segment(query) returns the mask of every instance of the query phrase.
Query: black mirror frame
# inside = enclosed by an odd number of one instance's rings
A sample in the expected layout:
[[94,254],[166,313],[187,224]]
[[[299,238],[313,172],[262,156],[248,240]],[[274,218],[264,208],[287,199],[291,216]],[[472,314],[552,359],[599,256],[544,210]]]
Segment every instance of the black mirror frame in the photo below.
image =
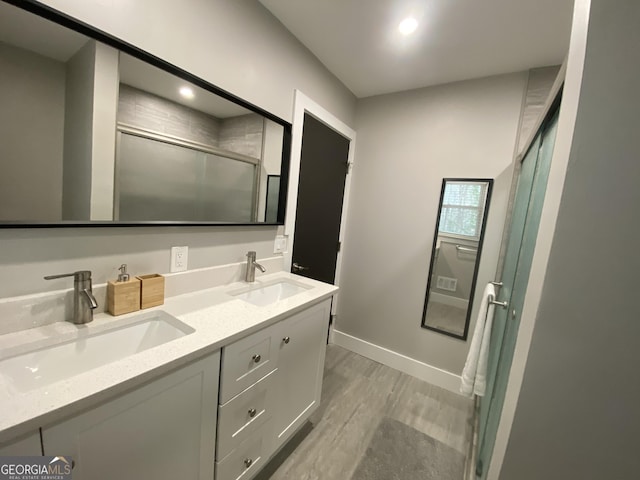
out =
[[225,226],[229,227],[244,226],[258,227],[265,226],[284,225],[285,219],[292,136],[292,127],[291,123],[216,86],[196,76],[185,70],[111,35],[48,6],[32,0],[0,0],[68,28],[95,40],[110,46],[163,70],[225,99],[263,116],[283,127],[283,136],[280,191],[277,218],[277,223],[256,222],[250,223],[220,222],[158,221],[122,222],[114,221],[79,221],[41,222],[30,221],[20,222],[14,221],[0,222],[0,228],[54,228],[77,227],[115,227],[202,226]]
[[[484,178],[443,178],[438,207],[438,211],[430,260],[430,264],[425,297],[424,306],[422,314],[421,327],[430,330],[455,338],[465,341],[467,340],[473,303],[475,292],[478,272],[484,240],[493,184],[494,179]],[[478,247],[471,286],[463,336],[433,327],[426,325],[426,316],[434,264],[435,251],[437,244],[438,235],[443,199],[447,182],[487,182],[487,190],[480,236],[478,243]]]

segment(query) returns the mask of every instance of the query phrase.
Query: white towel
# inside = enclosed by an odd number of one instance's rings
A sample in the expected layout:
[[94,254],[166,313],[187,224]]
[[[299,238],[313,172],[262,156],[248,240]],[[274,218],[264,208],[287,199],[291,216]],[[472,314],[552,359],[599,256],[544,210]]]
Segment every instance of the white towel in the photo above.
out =
[[462,381],[460,389],[461,393],[468,396],[475,394],[479,396],[484,396],[486,387],[486,377],[491,333],[494,311],[494,305],[489,303],[489,299],[495,299],[495,288],[490,282],[485,288],[476,323],[475,328],[468,355],[462,374]]

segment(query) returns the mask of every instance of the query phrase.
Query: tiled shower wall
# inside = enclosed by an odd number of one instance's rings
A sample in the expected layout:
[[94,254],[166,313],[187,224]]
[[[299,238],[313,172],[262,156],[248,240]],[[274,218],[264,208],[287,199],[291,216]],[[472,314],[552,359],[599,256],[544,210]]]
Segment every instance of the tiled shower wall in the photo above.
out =
[[187,140],[217,147],[220,127],[220,120],[214,117],[124,84],[120,84],[117,121],[122,123],[151,130],[158,133],[175,136]]
[[222,119],[182,105],[125,84],[120,84],[120,89],[118,107],[118,122],[191,141],[224,149],[256,158],[261,158],[262,150],[262,140],[264,127],[263,117],[254,113]]
[[224,149],[243,154],[256,158],[261,158],[264,126],[263,117],[256,114],[249,114],[236,117],[229,118],[221,120],[221,128],[219,134],[219,147]]

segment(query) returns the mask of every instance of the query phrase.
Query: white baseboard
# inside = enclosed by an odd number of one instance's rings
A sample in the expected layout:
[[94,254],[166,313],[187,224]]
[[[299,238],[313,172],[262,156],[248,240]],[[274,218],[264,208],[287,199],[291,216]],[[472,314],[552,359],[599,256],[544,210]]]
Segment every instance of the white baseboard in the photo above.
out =
[[335,340],[335,332],[334,325],[332,324],[329,329],[328,336],[328,343],[331,344],[336,343]]
[[430,292],[430,300],[447,305],[463,309],[467,309],[468,305],[468,300],[448,295],[435,292]]
[[334,329],[332,333],[333,343],[375,361],[457,394],[460,394],[459,390],[461,382],[461,377],[452,373],[416,360],[401,354]]

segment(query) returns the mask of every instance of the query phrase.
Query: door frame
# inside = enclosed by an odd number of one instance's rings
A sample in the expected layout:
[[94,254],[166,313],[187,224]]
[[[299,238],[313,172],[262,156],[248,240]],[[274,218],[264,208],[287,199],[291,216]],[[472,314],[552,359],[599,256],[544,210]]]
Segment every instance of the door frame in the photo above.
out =
[[[348,156],[349,167],[345,181],[345,188],[343,198],[343,205],[340,224],[339,240],[341,244],[340,250],[337,254],[335,285],[339,286],[343,255],[345,248],[345,240],[344,235],[348,211],[351,186],[352,173],[355,157],[356,132],[351,128],[327,110],[296,88],[294,95],[294,107],[292,129],[292,143],[289,180],[284,230],[284,234],[287,238],[287,247],[284,253],[284,271],[290,271],[292,266],[293,244],[296,218],[303,131],[305,112],[350,141]],[[335,315],[338,298],[336,294],[332,302],[331,315]]]

